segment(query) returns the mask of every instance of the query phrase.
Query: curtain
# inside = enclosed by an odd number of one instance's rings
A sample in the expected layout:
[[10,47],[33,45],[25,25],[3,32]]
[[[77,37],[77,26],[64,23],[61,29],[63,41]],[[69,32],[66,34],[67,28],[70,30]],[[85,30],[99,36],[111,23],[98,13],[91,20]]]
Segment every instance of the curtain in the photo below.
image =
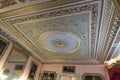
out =
[[115,67],[117,68],[112,68],[108,70],[110,78],[110,80],[120,80],[120,67]]

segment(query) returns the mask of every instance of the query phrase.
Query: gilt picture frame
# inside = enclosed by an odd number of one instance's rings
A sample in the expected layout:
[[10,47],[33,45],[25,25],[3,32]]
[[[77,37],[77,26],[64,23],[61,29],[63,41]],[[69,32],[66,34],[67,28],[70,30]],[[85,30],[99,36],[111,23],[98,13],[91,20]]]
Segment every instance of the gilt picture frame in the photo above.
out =
[[102,74],[96,73],[84,73],[82,76],[82,80],[105,80]]
[[32,61],[31,63],[30,70],[28,75],[28,79],[31,80],[35,80],[36,72],[38,68],[38,64],[36,62]]
[[7,49],[10,43],[6,40],[0,36],[0,60],[1,60]]
[[24,66],[25,65],[20,64],[16,64],[18,65],[15,65],[15,69],[13,70],[23,70]]
[[43,73],[41,73],[41,75],[40,80],[56,80],[57,76],[57,74],[53,71],[43,71]]
[[63,73],[75,73],[75,68],[76,70],[75,66],[63,66]]

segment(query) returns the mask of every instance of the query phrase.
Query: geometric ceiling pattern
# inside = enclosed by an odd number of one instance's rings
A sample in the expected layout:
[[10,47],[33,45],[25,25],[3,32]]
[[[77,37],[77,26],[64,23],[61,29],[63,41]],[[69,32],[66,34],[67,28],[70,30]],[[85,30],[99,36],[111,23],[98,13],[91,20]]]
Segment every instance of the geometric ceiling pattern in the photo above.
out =
[[26,0],[21,1],[15,0],[16,5],[8,4],[14,6],[18,6],[13,8],[11,8],[11,6],[2,7],[1,9],[0,18],[1,18],[0,22],[1,34],[2,34],[7,37],[14,43],[23,49],[31,53],[28,55],[31,55],[35,57],[43,63],[59,63],[80,64],[103,64],[103,63],[107,58],[109,54],[110,48],[114,40],[119,28],[119,24],[118,26],[119,21],[117,17],[119,17],[119,16],[111,0],[105,0],[103,4],[103,0],[95,0],[97,1],[92,0],[86,1],[88,0],[64,0],[64,2],[63,2],[59,0],[46,0],[42,1],[35,0],[31,0],[27,2]]

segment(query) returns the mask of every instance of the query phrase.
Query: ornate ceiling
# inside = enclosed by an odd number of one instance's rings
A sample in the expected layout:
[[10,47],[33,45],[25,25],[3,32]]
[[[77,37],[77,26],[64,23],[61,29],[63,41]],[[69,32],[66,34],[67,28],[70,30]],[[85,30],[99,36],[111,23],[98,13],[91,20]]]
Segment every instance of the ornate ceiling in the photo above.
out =
[[[63,0],[65,1],[57,0],[6,0],[6,2],[2,1],[0,1],[0,19],[0,26],[1,30],[0,33],[5,36],[21,48],[27,51],[33,56],[40,60],[41,62],[46,63],[59,63],[80,64],[103,64],[103,63],[108,57],[110,53],[112,44],[113,44],[116,38],[119,28],[119,16],[115,7],[111,0],[104,0],[106,1],[100,0]],[[110,57],[112,56],[114,55],[110,55]]]
[[20,48],[16,46],[14,46],[13,50],[12,48],[11,54],[8,59],[8,63],[25,63],[27,60],[27,56],[23,54],[27,53]]

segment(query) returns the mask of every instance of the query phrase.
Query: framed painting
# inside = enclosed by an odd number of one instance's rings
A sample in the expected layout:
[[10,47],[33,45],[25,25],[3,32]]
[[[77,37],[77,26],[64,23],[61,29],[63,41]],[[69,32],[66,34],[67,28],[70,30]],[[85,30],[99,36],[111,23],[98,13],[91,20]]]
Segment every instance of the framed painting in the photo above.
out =
[[41,75],[41,76],[40,80],[56,80],[57,74],[53,71],[44,71]]
[[82,80],[104,80],[104,79],[103,75],[102,75],[98,73],[85,73],[84,75],[83,73]]
[[18,65],[16,65],[14,70],[23,70],[24,65],[16,64]]
[[0,61],[3,56],[9,45],[9,42],[4,39],[0,36]]
[[75,73],[75,66],[63,66],[63,73]]
[[31,64],[30,71],[29,72],[28,79],[33,80],[35,80],[35,77],[38,66],[38,64],[32,61]]

